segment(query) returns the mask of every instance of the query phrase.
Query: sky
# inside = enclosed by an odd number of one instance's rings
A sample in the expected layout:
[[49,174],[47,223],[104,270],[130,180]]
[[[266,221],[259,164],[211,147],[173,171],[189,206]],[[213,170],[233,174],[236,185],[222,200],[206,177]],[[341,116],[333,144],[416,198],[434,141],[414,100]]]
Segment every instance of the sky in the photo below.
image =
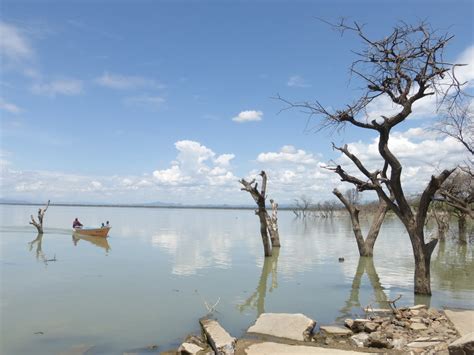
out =
[[[474,80],[474,2],[468,1],[383,1],[327,1],[46,1],[2,0],[0,15],[0,136],[1,198],[10,200],[97,203],[147,203],[157,201],[188,204],[251,204],[250,196],[240,190],[238,179],[255,177],[263,168],[269,176],[268,194],[281,203],[289,203],[304,195],[315,201],[332,199],[331,192],[335,186],[343,190],[350,188],[324,167],[332,161],[350,166],[332,147],[331,143],[346,144],[370,166],[377,166],[376,137],[370,132],[350,127],[336,134],[327,131],[315,132],[316,121],[298,110],[283,110],[286,104],[274,98],[278,95],[292,101],[317,100],[328,107],[342,107],[358,95],[358,87],[350,80],[349,67],[362,43],[354,36],[347,34],[342,37],[321,20],[335,22],[342,17],[364,24],[368,34],[375,38],[384,37],[400,20],[411,24],[427,20],[435,29],[455,35],[445,53],[447,59],[471,65],[462,68],[460,75],[466,80]],[[438,116],[429,98],[416,106],[412,117],[394,130],[390,145],[405,165],[403,182],[408,193],[420,192],[431,174],[466,160],[465,149],[451,139],[437,135],[430,130]],[[380,115],[391,107],[381,99],[368,108],[371,115]]]

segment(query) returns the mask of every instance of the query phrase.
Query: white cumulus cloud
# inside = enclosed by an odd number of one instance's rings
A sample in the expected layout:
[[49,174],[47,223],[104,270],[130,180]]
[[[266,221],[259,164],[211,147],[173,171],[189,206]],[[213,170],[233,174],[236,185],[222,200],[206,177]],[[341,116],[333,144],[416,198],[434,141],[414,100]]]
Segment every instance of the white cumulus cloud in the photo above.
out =
[[261,121],[262,119],[263,113],[262,111],[248,110],[247,111],[243,111],[241,112],[236,116],[232,118],[233,121],[241,123],[245,122],[256,121]]

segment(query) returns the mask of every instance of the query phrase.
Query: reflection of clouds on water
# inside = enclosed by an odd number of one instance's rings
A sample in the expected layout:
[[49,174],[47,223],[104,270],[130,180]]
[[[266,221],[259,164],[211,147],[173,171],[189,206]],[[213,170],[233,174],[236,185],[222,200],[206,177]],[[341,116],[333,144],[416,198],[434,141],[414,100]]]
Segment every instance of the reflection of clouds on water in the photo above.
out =
[[176,228],[161,228],[152,234],[150,238],[150,242],[153,247],[157,247],[163,250],[173,258],[172,263],[172,273],[178,275],[193,275],[206,268],[214,268],[229,269],[232,265],[234,256],[234,252],[240,248],[247,246],[246,251],[258,249],[254,244],[256,238],[249,238],[247,232],[248,224],[244,223],[237,223],[235,218],[228,218],[233,215],[223,212],[221,218],[212,214],[202,214],[201,218],[193,219],[188,219],[184,218],[182,223],[171,225]]

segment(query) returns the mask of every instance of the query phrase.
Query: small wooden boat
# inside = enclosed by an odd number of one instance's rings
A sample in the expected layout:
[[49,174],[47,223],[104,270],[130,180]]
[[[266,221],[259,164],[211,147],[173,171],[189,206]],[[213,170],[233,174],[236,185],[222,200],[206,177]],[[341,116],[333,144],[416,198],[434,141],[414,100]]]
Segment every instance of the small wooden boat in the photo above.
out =
[[104,227],[100,228],[74,228],[74,232],[83,235],[93,236],[100,237],[107,237],[108,233],[111,228],[112,227]]

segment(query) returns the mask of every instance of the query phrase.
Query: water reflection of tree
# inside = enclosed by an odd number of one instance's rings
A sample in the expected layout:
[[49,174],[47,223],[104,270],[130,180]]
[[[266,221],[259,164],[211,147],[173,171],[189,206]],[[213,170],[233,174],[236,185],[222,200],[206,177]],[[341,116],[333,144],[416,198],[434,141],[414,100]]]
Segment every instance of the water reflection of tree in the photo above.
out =
[[35,244],[36,244],[36,251],[35,249],[36,254],[36,258],[38,261],[42,261],[46,266],[48,260],[42,249],[42,245],[43,233],[38,233],[37,238],[28,243],[29,247],[29,251],[32,251]]
[[271,257],[265,257],[258,285],[254,293],[247,298],[242,304],[238,305],[239,312],[242,312],[250,308],[257,308],[257,316],[265,312],[265,300],[267,288],[268,277],[271,272],[271,284],[269,288],[269,292],[271,292],[278,287],[277,275],[277,271],[278,259],[280,250],[279,248],[275,248]]
[[[373,289],[376,304],[381,308],[388,308],[388,299],[380,282],[380,280],[374,265],[373,257],[360,257],[356,271],[353,280],[349,296],[345,303],[344,307],[341,308],[339,312],[341,314],[336,320],[337,323],[353,316],[352,310],[355,307],[361,308],[359,293],[362,279],[362,276],[366,273],[369,279],[369,281]],[[372,304],[373,308],[376,305]],[[369,305],[362,305],[365,307]]]
[[474,270],[474,251],[468,247],[469,245],[445,241],[439,243],[438,252],[435,259],[432,262],[432,272],[440,289],[457,290],[474,290],[474,280],[472,277],[472,273]]

